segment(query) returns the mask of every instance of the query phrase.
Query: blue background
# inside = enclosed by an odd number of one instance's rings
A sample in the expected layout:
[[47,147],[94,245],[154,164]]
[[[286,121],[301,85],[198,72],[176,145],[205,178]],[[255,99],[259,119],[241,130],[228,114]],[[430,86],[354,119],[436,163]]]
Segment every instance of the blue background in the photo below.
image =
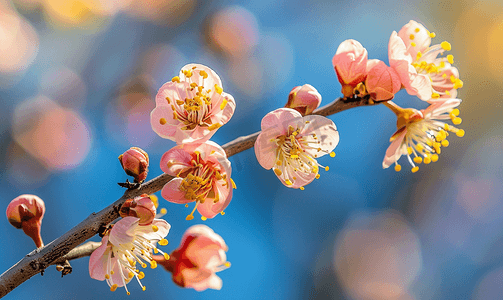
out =
[[[396,128],[394,115],[383,105],[349,110],[330,117],[338,127],[341,139],[334,158],[323,157],[318,162],[331,168],[303,191],[288,189],[279,182],[273,172],[260,167],[251,149],[230,158],[237,188],[225,215],[203,222],[224,238],[229,247],[228,258],[233,267],[218,274],[224,282],[222,290],[198,292],[177,287],[162,268],[145,271],[145,292],[134,282],[129,283],[131,298],[188,299],[498,299],[503,291],[503,229],[501,181],[503,173],[501,110],[502,78],[497,75],[501,65],[503,30],[502,5],[496,1],[403,1],[293,1],[272,1],[192,1],[192,12],[177,24],[140,17],[133,12],[120,12],[77,24],[57,23],[42,5],[29,9],[20,0],[15,7],[37,32],[40,42],[38,53],[26,70],[15,74],[2,73],[0,125],[0,202],[5,208],[11,199],[25,193],[36,194],[45,201],[47,210],[41,234],[46,243],[58,237],[93,212],[101,210],[122,195],[123,191],[116,183],[127,179],[116,157],[131,146],[140,146],[150,154],[150,179],[161,174],[159,163],[161,155],[173,146],[172,141],[142,136],[150,128],[148,117],[157,89],[188,63],[196,62],[210,66],[221,76],[225,91],[233,95],[237,104],[236,112],[228,124],[219,129],[212,139],[220,144],[260,130],[260,119],[268,112],[284,105],[292,87],[308,83],[315,86],[323,97],[322,106],[340,96],[340,85],[330,62],[339,44],[349,38],[361,41],[371,57],[387,62],[387,45],[390,34],[414,18],[438,35],[434,42],[449,41],[464,84],[458,97],[464,100],[460,108],[466,136],[461,139],[453,136],[437,163],[421,167],[419,173],[411,174],[404,160],[402,173],[382,168],[382,160],[390,137]],[[406,259],[409,252],[401,252],[393,263],[415,270],[412,275],[399,268],[394,271],[381,266],[354,271],[364,277],[372,271],[385,282],[389,272],[411,279],[400,294],[371,291],[361,295],[333,263],[343,235],[358,218],[373,220],[374,216],[386,216],[390,213],[401,220],[420,260],[413,263]],[[78,113],[88,128],[90,150],[82,161],[64,170],[52,168],[27,152],[16,142],[12,128],[15,108],[26,100],[42,94]],[[123,288],[111,293],[105,283],[91,279],[88,274],[88,257],[72,262],[73,273],[63,278],[51,266],[43,276],[36,275],[9,294],[5,299],[115,299],[126,297]],[[257,42],[246,55],[234,56],[214,48],[214,37],[207,32],[211,15],[237,5],[256,18]],[[2,218],[0,224],[2,234],[0,269],[6,270],[34,248],[32,242]],[[165,218],[172,226],[165,249],[170,252],[176,248],[185,229],[194,224],[203,223],[198,216],[191,222],[184,219],[192,208],[169,203],[160,198],[161,206],[169,209]],[[70,90],[62,100],[53,84],[41,84],[48,68],[69,68],[80,80],[85,92]],[[401,90],[394,101],[404,107],[425,108],[425,103]],[[138,108],[132,123],[141,124],[137,131],[127,129],[124,115]],[[362,224],[365,230],[387,231]]]

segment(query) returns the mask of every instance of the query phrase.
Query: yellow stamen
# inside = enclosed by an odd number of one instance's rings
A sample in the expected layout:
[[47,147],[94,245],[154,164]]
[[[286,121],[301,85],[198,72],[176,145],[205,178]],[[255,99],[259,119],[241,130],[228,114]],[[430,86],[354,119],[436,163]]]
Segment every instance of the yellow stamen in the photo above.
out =
[[160,214],[166,214],[167,213],[167,209],[165,208],[161,208],[160,212],[162,213]]
[[451,50],[451,44],[449,42],[445,41],[441,43],[441,46],[444,50],[449,51]]
[[306,189],[302,186],[298,188],[301,190],[305,190]]
[[447,59],[450,64],[453,64],[453,55],[449,54],[448,56],[447,54]]
[[465,135],[465,131],[462,129],[461,129],[457,131],[456,134],[458,137],[463,137]]
[[431,157],[431,161],[433,162],[437,162],[439,158],[440,157],[436,154],[433,154]]
[[420,30],[420,28],[416,28],[415,31],[417,34]]
[[449,143],[448,140],[442,140],[441,145],[444,147],[448,147]]
[[401,165],[397,164],[396,164],[394,168],[396,172],[400,172],[401,170]]
[[416,157],[414,157],[413,161],[418,164],[422,163],[422,158],[418,156]]
[[167,122],[165,118],[161,118],[159,121],[161,125],[165,125]]
[[235,183],[232,179],[233,178],[230,179],[233,189],[237,189],[237,187]]
[[113,284],[110,288],[111,291],[114,292],[115,292],[118,287],[118,285],[117,284]]
[[416,173],[419,169],[419,168],[420,167],[416,166],[412,168],[411,171],[412,173]]
[[409,38],[412,40],[415,38],[414,34],[410,34]]
[[166,239],[161,239],[158,243],[160,244],[158,245],[164,246],[168,245],[168,240]]
[[138,276],[138,280],[139,278],[140,280],[144,278],[145,276],[144,272],[140,271],[142,272],[139,272],[137,276]]
[[215,123],[211,125],[207,128],[211,131],[214,130],[222,126],[220,123]]
[[286,185],[293,185],[293,183],[288,179],[285,181]]
[[207,72],[203,70],[202,69],[199,73],[205,80],[208,76]]
[[223,91],[223,89],[219,86],[216,84],[213,86],[215,87],[215,91],[219,94],[221,94]]
[[416,46],[416,43],[415,42],[411,42],[411,46],[414,47]]
[[179,83],[180,82],[180,78],[177,76],[176,76],[172,78],[172,82],[178,82]]
[[432,32],[428,35],[432,38],[435,38],[436,36],[437,35],[433,32]]
[[332,157],[332,158],[336,156],[335,152],[330,152],[330,157]]
[[163,254],[165,260],[169,260],[170,259],[170,255],[166,253]]
[[223,99],[222,103],[220,105],[220,109],[223,110],[227,104],[228,103],[227,99]]

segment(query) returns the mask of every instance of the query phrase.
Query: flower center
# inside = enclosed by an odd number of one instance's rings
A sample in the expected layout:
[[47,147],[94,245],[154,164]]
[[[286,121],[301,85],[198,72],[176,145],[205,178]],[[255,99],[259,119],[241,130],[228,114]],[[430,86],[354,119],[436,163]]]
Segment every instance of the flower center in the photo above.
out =
[[187,216],[187,220],[193,219],[193,214],[199,203],[204,203],[207,198],[212,198],[215,204],[220,200],[218,191],[215,191],[214,185],[218,180],[223,180],[222,186],[227,186],[226,173],[222,174],[220,170],[211,162],[206,162],[201,159],[200,153],[196,151],[193,156],[191,163],[194,166],[189,171],[181,183],[180,190],[185,192],[185,199],[192,201],[196,201],[196,205],[191,214]]
[[[299,172],[307,174],[312,173],[317,174],[316,178],[320,178],[318,172],[320,166],[328,172],[328,167],[325,167],[319,164],[306,150],[316,149],[319,152],[328,152],[321,149],[320,145],[321,143],[315,133],[303,136],[299,136],[301,130],[290,125],[287,134],[279,136],[272,140],[278,146],[276,152],[276,168],[274,168],[275,175],[282,177],[287,185],[292,185],[297,179],[294,173]],[[336,156],[333,152],[329,155]],[[306,120],[306,124],[310,123]],[[316,153],[314,157],[318,156]]]
[[[186,70],[182,70],[190,85],[185,91],[187,96],[185,99],[176,99],[173,101],[168,97],[165,98],[171,106],[173,113],[173,119],[176,119],[186,125],[181,129],[186,130],[192,130],[196,128],[196,126],[208,127],[209,130],[213,130],[218,128],[222,125],[218,123],[212,123],[211,118],[213,107],[211,95],[213,90],[205,88],[204,81],[209,75],[203,70],[199,71],[199,74],[202,78],[202,84],[198,85],[196,82],[192,82],[192,77],[196,67],[191,68],[193,69]],[[216,84],[213,87],[216,93],[221,94],[224,90]],[[223,110],[227,104],[227,100],[223,99],[219,109]],[[172,82],[180,82],[180,78],[177,76],[172,79]],[[161,124],[166,124],[165,119],[160,119]],[[181,91],[175,88],[178,95],[182,95]]]

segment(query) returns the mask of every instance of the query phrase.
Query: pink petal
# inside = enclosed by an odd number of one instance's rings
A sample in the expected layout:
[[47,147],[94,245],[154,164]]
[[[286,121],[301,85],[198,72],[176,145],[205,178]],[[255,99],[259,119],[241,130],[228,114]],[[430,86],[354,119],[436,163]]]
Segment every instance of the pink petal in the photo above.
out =
[[[161,86],[156,95],[156,107],[165,106],[171,107],[171,105],[176,105],[176,100],[183,100],[189,96],[187,92],[187,88],[190,88],[190,84],[186,82],[174,82],[170,81]],[[165,98],[169,97],[169,101]]]
[[219,202],[215,203],[211,199],[207,199],[204,203],[200,203],[197,209],[199,213],[203,216],[207,218],[212,218],[224,210],[229,204],[232,199],[233,190],[232,189],[232,185],[230,185],[230,181],[228,181],[228,186],[223,186],[218,183],[215,185],[220,198]]
[[163,189],[161,191],[161,196],[168,201],[174,203],[183,204],[192,202],[194,200],[189,200],[185,198],[185,192],[180,190],[180,186],[183,180],[182,178],[175,178],[170,181],[164,185]]
[[[141,226],[137,226],[135,229],[135,235],[140,236],[148,240],[151,240],[158,241],[162,239],[168,235],[171,225],[164,220],[160,219],[155,219],[152,223],[151,225]],[[157,231],[153,231],[152,225],[158,226],[157,227]]]
[[[236,107],[236,103],[232,95],[224,92],[223,91],[221,95],[215,92],[211,98],[212,106],[212,110],[210,111],[212,124],[219,123],[222,125],[226,124],[230,120],[234,113]],[[226,103],[223,110],[221,108],[225,99]]]
[[[181,147],[183,146],[177,146],[164,153],[161,159],[160,166],[162,171],[172,176],[176,176],[180,173],[192,167],[191,161],[193,157]],[[170,167],[167,167],[169,163]]]
[[184,238],[187,236],[203,236],[207,237],[217,244],[219,244],[222,249],[226,249],[227,247],[222,237],[216,233],[209,227],[205,225],[200,224],[198,225],[194,225],[187,229],[184,234]]
[[105,256],[106,250],[111,251],[111,246],[108,245],[108,239],[110,238],[106,234],[102,239],[102,244],[91,254],[89,262],[89,269],[90,277],[94,279],[102,281],[105,280],[106,268],[107,261],[109,258],[109,254]]
[[[204,65],[192,63],[184,66],[180,72],[180,79],[183,81],[189,81],[185,76],[182,71],[185,70],[192,70],[192,76],[190,77],[190,82],[194,82],[199,86],[204,86],[205,90],[209,89],[214,90],[214,85],[216,84],[223,88],[222,83],[219,77],[216,72],[215,72],[210,68]],[[200,74],[200,71],[205,71],[208,76],[205,80]]]
[[[408,53],[414,58],[415,58],[418,52],[424,52],[430,46],[431,42],[431,38],[427,29],[421,24],[415,21],[411,20],[408,24],[404,25],[400,30],[397,35],[402,39],[406,47]],[[413,41],[417,45],[411,46]],[[410,39],[411,35],[413,35],[413,39]],[[417,32],[417,28],[419,31]]]
[[254,148],[255,154],[258,161],[261,166],[267,170],[271,169],[275,165],[276,159],[276,152],[278,148],[275,142],[272,142],[271,139],[276,137],[276,134],[271,135],[269,131],[261,132],[258,137],[255,143]]
[[[398,160],[402,154],[401,153],[401,149],[402,143],[405,137],[407,132],[406,127],[403,127],[397,131],[394,135],[398,134],[399,133],[399,135],[395,137],[395,138],[387,149],[383,163],[383,168],[387,168]],[[401,133],[398,132],[402,131]]]
[[[339,134],[336,125],[329,119],[325,117],[321,116],[313,115],[305,116],[302,121],[305,125],[301,132],[300,131],[300,136],[307,136],[315,133],[321,143],[317,146],[323,151],[317,151],[317,149],[305,149],[305,152],[313,156],[316,154],[319,158],[329,152],[333,151],[337,145],[339,141]],[[307,120],[309,123],[305,124]]]
[[267,114],[264,117],[261,122],[261,127],[262,131],[267,130],[275,129],[281,133],[279,134],[285,134],[288,128],[288,125],[291,120],[297,118],[302,118],[301,114],[295,110],[288,108],[279,108]]
[[174,140],[175,134],[179,124],[179,121],[173,119],[173,112],[170,106],[157,106],[151,113],[150,121],[152,128],[160,137],[168,139]]
[[140,218],[130,217],[126,217],[121,219],[116,223],[115,223],[110,232],[110,236],[109,240],[112,244],[117,246],[123,244],[132,243],[134,239],[134,235],[133,233],[134,229],[138,224]]

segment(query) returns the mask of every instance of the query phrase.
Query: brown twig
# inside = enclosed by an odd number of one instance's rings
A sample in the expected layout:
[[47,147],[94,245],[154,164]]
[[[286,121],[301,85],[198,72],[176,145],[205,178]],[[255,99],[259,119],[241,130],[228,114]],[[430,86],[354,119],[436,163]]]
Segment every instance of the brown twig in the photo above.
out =
[[[97,213],[93,213],[80,223],[58,238],[41,248],[34,250],[5,272],[0,277],[0,298],[4,296],[14,289],[22,283],[43,270],[53,264],[64,264],[73,249],[95,235],[111,222],[119,217],[119,210],[125,200],[144,194],[151,194],[160,190],[169,181],[173,178],[171,175],[163,174],[141,185],[139,188],[127,190],[122,197],[107,207]],[[331,103],[314,111],[313,114],[325,116],[331,115],[354,107],[365,106],[369,105],[368,97],[363,98],[349,99],[338,98]],[[223,147],[229,157],[247,149],[252,148],[259,133],[255,133],[248,136],[238,138],[224,145]]]

